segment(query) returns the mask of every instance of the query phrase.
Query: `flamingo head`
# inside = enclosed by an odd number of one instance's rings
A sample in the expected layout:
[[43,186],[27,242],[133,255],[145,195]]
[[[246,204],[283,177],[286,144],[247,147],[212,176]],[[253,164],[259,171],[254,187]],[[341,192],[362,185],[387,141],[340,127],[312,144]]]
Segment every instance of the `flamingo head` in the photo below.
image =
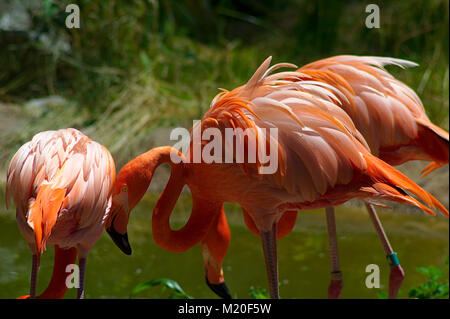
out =
[[107,232],[115,244],[126,254],[131,256],[132,250],[128,240],[127,227],[129,219],[129,211],[130,213],[128,198],[128,187],[126,184],[118,185],[121,183],[116,183],[115,188],[113,194],[111,207],[108,219],[105,226]]
[[204,268],[205,280],[208,287],[218,296],[224,299],[232,299],[230,292],[224,280],[222,265],[222,261],[218,262],[213,256],[211,256],[207,247],[207,246],[202,244],[201,248],[204,260]]
[[131,248],[128,241],[127,228],[130,213],[143,197],[150,183],[152,176],[152,172],[145,169],[145,163],[140,156],[128,163],[122,168],[117,177],[112,194],[112,203],[108,221],[105,227],[108,233],[118,247],[127,255],[131,255]]

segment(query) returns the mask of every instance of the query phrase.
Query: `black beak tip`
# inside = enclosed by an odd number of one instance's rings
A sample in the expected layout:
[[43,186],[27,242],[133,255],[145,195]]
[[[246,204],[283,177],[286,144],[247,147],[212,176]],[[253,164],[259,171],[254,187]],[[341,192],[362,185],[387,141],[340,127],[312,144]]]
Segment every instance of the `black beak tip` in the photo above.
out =
[[211,284],[206,277],[206,283],[209,288],[218,296],[224,299],[232,299],[232,297],[226,284],[223,282],[219,284]]
[[127,233],[123,234],[118,233],[114,228],[112,225],[110,228],[106,229],[107,232],[113,241],[121,250],[121,251],[127,255],[131,255],[132,254],[132,250],[130,245],[129,242]]

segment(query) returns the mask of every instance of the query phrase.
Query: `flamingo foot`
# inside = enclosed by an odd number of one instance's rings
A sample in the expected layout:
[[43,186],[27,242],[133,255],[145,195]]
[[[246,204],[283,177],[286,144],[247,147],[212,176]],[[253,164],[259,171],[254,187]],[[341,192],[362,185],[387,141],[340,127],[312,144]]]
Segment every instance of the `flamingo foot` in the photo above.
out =
[[389,282],[389,298],[392,299],[396,299],[401,285],[404,279],[405,275],[404,271],[401,266],[400,264],[391,267]]
[[331,275],[332,276],[329,287],[328,288],[328,298],[331,299],[339,299],[342,290],[343,284],[342,277],[342,273],[339,271],[335,272],[332,272]]
[[23,296],[18,297],[15,299],[30,299],[30,295],[25,295]]
[[331,299],[339,299],[343,287],[342,280],[332,280],[328,288],[328,298]]

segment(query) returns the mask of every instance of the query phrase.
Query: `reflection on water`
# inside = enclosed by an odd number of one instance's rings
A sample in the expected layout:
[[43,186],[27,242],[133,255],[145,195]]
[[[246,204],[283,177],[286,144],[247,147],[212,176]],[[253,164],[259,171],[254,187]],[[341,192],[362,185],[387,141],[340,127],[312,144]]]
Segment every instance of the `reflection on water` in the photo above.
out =
[[[117,249],[105,233],[91,252],[87,261],[86,298],[127,298],[134,286],[146,280],[164,277],[178,281],[185,291],[196,298],[216,298],[204,283],[202,258],[199,245],[184,253],[170,253],[158,247],[152,240],[150,218],[155,196],[147,196],[132,214],[129,230],[130,241],[133,248],[133,256],[126,256]],[[300,213],[294,232],[279,242],[280,295],[284,298],[326,298],[330,271],[325,216],[322,210]],[[449,251],[449,234],[448,219],[440,217],[432,217],[416,213],[405,213],[394,210],[380,211],[380,216],[394,248],[398,254],[406,275],[402,289],[404,298],[408,289],[424,282],[425,278],[415,271],[415,267],[433,265],[442,266]],[[364,284],[366,276],[365,269],[368,264],[379,264],[381,271],[381,290],[387,291],[389,271],[381,246],[364,209],[352,207],[340,207],[337,211],[337,222],[341,263],[344,279],[343,298],[377,298],[377,289],[367,289]],[[226,205],[232,234],[230,248],[224,264],[225,279],[234,297],[249,298],[249,286],[266,287],[265,269],[259,239],[244,227],[240,211],[234,205]],[[0,213],[0,298],[13,298],[28,293],[31,262],[31,254],[17,227],[13,211]],[[43,256],[39,273],[38,291],[42,291],[50,278],[53,260],[53,249],[49,248]],[[177,211],[172,221],[177,228],[182,224],[177,221],[184,220],[183,211],[191,210],[187,197],[177,204]],[[139,297],[156,298],[163,296],[157,288],[149,292],[140,294]],[[75,291],[68,291],[67,298],[75,298]]]

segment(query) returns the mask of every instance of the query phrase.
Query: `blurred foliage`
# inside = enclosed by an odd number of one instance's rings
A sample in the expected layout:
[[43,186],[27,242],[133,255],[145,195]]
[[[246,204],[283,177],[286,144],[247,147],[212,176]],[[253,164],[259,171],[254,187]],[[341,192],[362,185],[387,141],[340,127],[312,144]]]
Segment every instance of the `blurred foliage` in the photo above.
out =
[[423,284],[419,286],[412,288],[407,295],[411,298],[426,299],[449,298],[449,284],[448,280],[444,274],[449,272],[449,257],[447,257],[446,262],[444,267],[440,268],[433,266],[424,267],[420,267],[416,269],[419,273],[427,277],[427,281]]
[[139,284],[134,288],[129,297],[132,298],[137,294],[145,291],[157,286],[161,286],[162,288],[160,292],[163,296],[167,290],[168,294],[168,299],[193,299],[193,297],[187,295],[177,282],[171,279],[162,278],[152,280]]
[[[132,298],[141,293],[149,290],[154,287],[161,286],[162,288],[160,292],[159,297],[164,296],[168,292],[168,299],[193,299],[193,297],[185,293],[179,284],[179,283],[171,279],[165,278],[159,278],[138,284],[131,292],[129,297]],[[265,289],[258,287],[251,286],[249,289],[249,294],[252,299],[270,299],[269,295]]]
[[268,294],[267,290],[260,287],[258,287],[250,286],[249,290],[249,294],[252,299],[270,299],[269,292]]
[[[381,11],[381,29],[367,29],[364,24],[367,15],[364,2],[356,1],[301,0],[289,1],[173,0],[113,1],[75,0],[2,0],[0,4],[0,109],[0,125],[7,128],[0,130],[0,160],[2,166],[21,145],[39,131],[71,126],[81,129],[110,148],[120,167],[129,158],[153,146],[151,134],[157,127],[178,125],[191,126],[191,120],[201,116],[220,87],[231,89],[245,82],[260,63],[269,55],[274,55],[274,62],[288,61],[301,65],[314,60],[338,54],[356,54],[390,56],[412,60],[419,63],[420,67],[407,70],[388,69],[419,93],[432,120],[448,129],[449,56],[448,37],[449,3],[445,0],[377,1]],[[78,3],[81,13],[81,29],[65,28],[65,6],[70,3]],[[57,107],[44,102],[56,95],[60,100]],[[36,105],[29,111],[30,99]]]

